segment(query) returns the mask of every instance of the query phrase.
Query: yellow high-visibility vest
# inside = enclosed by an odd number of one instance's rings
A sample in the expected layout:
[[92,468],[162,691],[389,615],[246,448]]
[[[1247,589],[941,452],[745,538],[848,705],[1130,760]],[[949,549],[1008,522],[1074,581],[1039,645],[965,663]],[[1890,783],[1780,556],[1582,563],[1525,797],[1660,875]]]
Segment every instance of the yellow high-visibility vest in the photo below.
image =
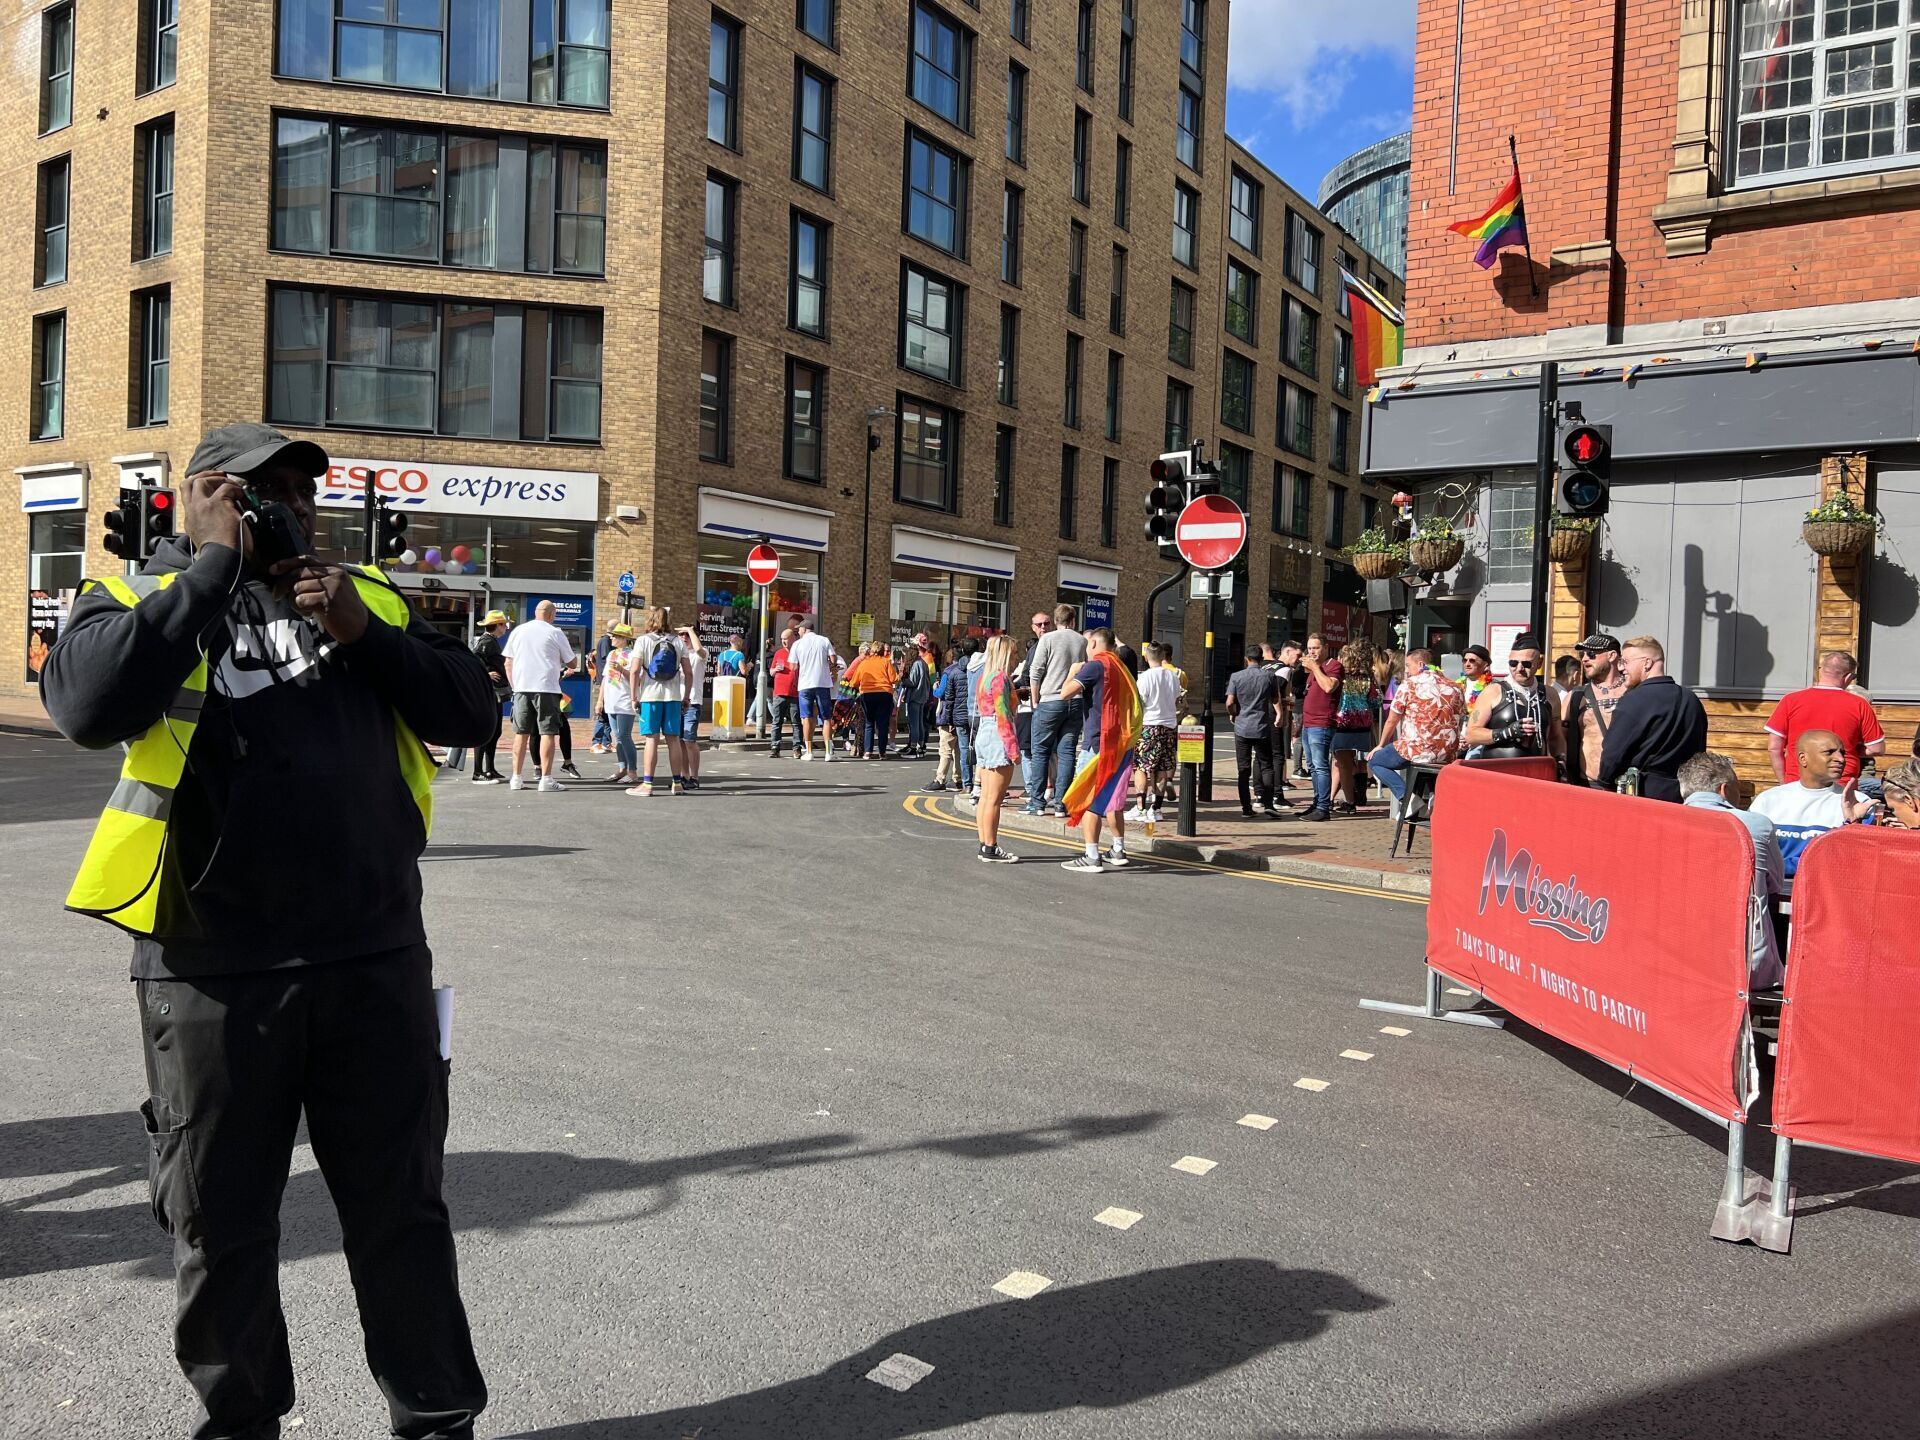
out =
[[[68,909],[103,919],[139,936],[154,934],[173,797],[182,779],[208,685],[208,669],[204,657],[179,688],[165,714],[126,746],[120,778],[105,806],[65,902]],[[431,782],[435,768],[423,745],[396,711],[393,716],[399,769],[430,833],[432,818]],[[349,566],[354,585],[370,613],[401,629],[409,619],[406,602],[373,567]],[[80,593],[100,587],[130,609],[175,581],[176,573],[86,580]]]

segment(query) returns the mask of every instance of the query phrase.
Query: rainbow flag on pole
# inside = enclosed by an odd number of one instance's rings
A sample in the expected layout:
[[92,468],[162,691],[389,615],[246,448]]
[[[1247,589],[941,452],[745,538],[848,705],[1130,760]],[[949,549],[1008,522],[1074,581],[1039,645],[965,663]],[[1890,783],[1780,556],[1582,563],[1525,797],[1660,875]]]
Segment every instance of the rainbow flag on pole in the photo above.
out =
[[1511,178],[1491,207],[1476,219],[1457,222],[1448,227],[1451,231],[1480,241],[1473,260],[1483,268],[1491,268],[1502,249],[1528,244],[1520,174],[1516,162]]
[[1374,387],[1379,370],[1402,363],[1405,316],[1374,288],[1342,268],[1342,283],[1350,299],[1355,374],[1362,391]]

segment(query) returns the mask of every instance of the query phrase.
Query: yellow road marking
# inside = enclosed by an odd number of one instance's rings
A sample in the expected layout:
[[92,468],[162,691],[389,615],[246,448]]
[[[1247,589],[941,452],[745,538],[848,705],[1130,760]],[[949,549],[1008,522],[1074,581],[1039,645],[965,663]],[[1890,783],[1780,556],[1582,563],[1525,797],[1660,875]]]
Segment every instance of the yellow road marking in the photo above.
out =
[[1357,1061],[1367,1061],[1374,1057],[1372,1053],[1356,1049],[1346,1049],[1339,1053],[1341,1058]]
[[1328,1088],[1331,1082],[1309,1077],[1303,1077],[1294,1082],[1294,1087],[1316,1093],[1323,1091]]
[[1053,1283],[1051,1279],[1038,1273],[1016,1270],[991,1287],[996,1291],[1017,1299],[1026,1299],[1038,1294]]
[[[1209,872],[1254,881],[1360,896],[1372,899],[1423,906],[1427,904],[1426,897],[1260,871],[1242,869],[1205,862],[1188,860],[1140,851],[1134,858],[1151,864]],[[908,795],[903,802],[903,808],[914,817],[953,828],[975,831],[974,821],[950,816],[941,811],[933,796]],[[1005,829],[1002,836],[1015,835],[1022,841],[1077,852],[1083,849],[1082,841],[1046,837],[1021,830]]]
[[1278,1120],[1274,1117],[1250,1113],[1240,1118],[1236,1123],[1241,1126],[1263,1131],[1271,1129],[1278,1124]]
[[1107,1207],[1094,1217],[1096,1222],[1115,1229],[1126,1231],[1143,1218],[1142,1213],[1119,1207]]
[[1217,1162],[1205,1158],[1190,1155],[1186,1156],[1172,1164],[1171,1168],[1186,1173],[1203,1176],[1217,1166]]
[[1380,1029],[1380,1033],[1392,1036],[1401,1037],[1409,1036],[1412,1032],[1407,1028],[1395,1026],[1385,1026]]

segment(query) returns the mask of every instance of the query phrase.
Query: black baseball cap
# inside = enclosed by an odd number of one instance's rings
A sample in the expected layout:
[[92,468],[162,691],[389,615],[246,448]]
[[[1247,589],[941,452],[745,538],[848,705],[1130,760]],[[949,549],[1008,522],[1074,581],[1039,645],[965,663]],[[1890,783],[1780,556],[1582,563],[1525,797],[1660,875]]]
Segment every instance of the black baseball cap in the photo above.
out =
[[295,440],[264,424],[245,422],[221,427],[207,434],[196,447],[189,462],[188,475],[217,471],[240,475],[250,475],[272,463],[291,464],[306,474],[317,477],[328,469],[329,461],[325,451],[313,441]]
[[1620,639],[1605,633],[1597,632],[1585,638],[1574,647],[1577,651],[1589,654],[1598,654],[1623,649]]

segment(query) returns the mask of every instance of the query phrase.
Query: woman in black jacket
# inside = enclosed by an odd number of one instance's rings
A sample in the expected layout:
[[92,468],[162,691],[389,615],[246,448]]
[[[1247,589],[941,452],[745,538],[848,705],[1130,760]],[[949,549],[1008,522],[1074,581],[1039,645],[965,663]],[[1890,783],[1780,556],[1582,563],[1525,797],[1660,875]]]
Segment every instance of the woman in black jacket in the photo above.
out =
[[495,763],[501,720],[500,709],[511,697],[511,688],[507,680],[501,640],[508,628],[507,618],[502,611],[488,611],[482,622],[483,632],[473,645],[473,652],[482,662],[493,685],[496,702],[495,733],[489,743],[475,750],[473,783],[490,785],[504,782],[504,777],[498,773]]

